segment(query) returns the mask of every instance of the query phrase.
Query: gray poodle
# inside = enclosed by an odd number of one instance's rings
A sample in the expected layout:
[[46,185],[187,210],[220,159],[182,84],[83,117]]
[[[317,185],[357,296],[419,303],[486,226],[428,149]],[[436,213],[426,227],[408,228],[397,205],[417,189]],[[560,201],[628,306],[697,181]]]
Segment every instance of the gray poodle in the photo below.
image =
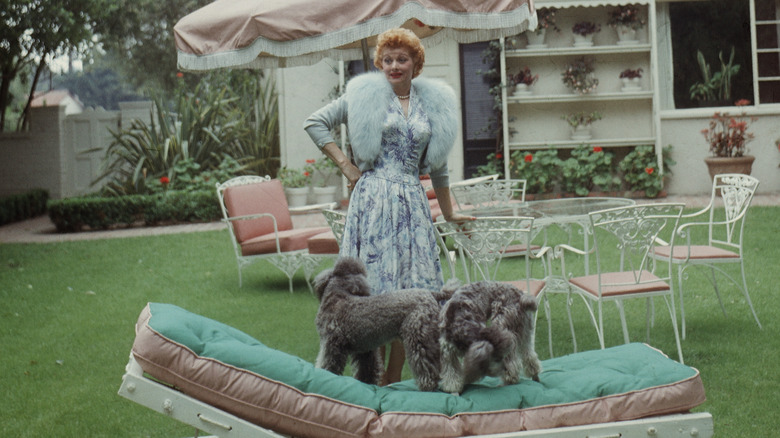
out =
[[323,271],[314,280],[315,292],[321,303],[315,320],[320,339],[320,349],[315,365],[337,374],[343,373],[348,356],[352,358],[352,366],[355,378],[365,383],[378,384],[384,369],[383,360],[378,348],[397,338],[401,339],[405,348],[409,365],[419,390],[432,391],[438,388],[440,373],[439,323],[440,301],[445,300],[452,294],[452,290],[432,291],[417,289],[409,289],[371,296],[364,265],[360,259],[344,257],[337,260],[334,268]]
[[526,375],[538,381],[541,365],[534,348],[535,314],[537,303],[534,297],[509,284],[492,281],[483,281],[465,285],[457,289],[441,310],[440,323],[440,341],[442,352],[441,390],[459,394],[467,384],[477,381],[486,375],[500,377],[505,384],[518,383],[522,366]]

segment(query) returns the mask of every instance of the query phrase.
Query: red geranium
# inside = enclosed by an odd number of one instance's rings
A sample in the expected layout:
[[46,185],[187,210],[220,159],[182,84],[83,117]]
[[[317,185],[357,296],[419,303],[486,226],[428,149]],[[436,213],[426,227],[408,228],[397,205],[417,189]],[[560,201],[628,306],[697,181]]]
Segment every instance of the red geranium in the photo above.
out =
[[532,154],[528,154],[524,156],[524,161],[529,163],[533,161],[533,156]]
[[652,167],[647,167],[646,169],[645,167],[645,172],[649,175],[653,174],[654,170]]
[[599,146],[597,146],[593,148],[593,152],[598,153],[602,152],[603,150],[603,148]]
[[160,183],[164,185],[168,185],[170,183],[170,179],[166,176],[164,176],[159,179]]

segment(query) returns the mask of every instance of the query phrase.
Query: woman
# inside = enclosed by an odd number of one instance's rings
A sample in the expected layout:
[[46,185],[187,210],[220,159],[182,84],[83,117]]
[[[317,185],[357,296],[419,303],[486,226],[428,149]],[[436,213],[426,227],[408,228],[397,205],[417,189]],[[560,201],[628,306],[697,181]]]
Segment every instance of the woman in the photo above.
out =
[[[442,81],[418,77],[424,65],[424,48],[414,33],[405,29],[393,29],[378,36],[374,65],[382,71],[357,76],[348,83],[343,96],[311,115],[304,124],[304,128],[319,148],[337,165],[348,181],[348,188],[353,189],[348,209],[340,256],[358,257],[365,263],[373,294],[379,294],[405,288],[441,289],[443,282],[435,234],[426,195],[419,180],[420,174],[429,174],[444,217],[448,221],[467,220],[471,218],[453,212],[450,198],[447,158],[453,146],[458,130],[458,104],[453,90]],[[394,342],[383,384],[399,381],[405,355],[400,342]],[[355,164],[350,161],[331,137],[331,130],[347,122]]]

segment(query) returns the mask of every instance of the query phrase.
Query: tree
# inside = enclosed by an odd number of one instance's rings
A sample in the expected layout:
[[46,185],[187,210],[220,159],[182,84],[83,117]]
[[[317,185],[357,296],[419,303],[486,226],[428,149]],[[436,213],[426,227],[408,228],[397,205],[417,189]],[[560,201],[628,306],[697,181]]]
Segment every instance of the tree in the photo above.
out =
[[[133,81],[135,86],[149,90],[164,90],[170,94],[182,79],[177,77],[177,60],[173,28],[178,21],[187,14],[211,2],[213,0],[116,0],[111,3],[108,18],[99,24],[95,29],[105,50],[116,54],[117,59],[123,59],[122,67],[126,77]],[[194,89],[200,77],[187,77],[190,87]]]
[[31,100],[38,81],[48,62],[55,57],[77,50],[82,50],[92,44],[92,28],[96,22],[101,20],[107,10],[103,5],[109,0],[0,0],[0,16],[3,24],[0,28],[0,132],[4,128],[7,107],[11,104],[10,86],[13,80],[28,66],[34,69],[26,104],[16,129],[23,130],[28,122],[27,117]]

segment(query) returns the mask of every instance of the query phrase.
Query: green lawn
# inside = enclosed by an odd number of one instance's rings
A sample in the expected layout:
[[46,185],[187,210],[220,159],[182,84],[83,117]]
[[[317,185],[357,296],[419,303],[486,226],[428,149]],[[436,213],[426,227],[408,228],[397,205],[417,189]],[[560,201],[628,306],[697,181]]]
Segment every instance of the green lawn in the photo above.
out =
[[[5,392],[0,400],[1,430],[12,437],[191,437],[194,430],[116,395],[134,336],[133,329],[138,314],[147,302],[167,302],[231,325],[271,346],[314,362],[319,344],[313,322],[318,302],[309,292],[301,275],[296,280],[296,293],[288,293],[286,277],[263,261],[244,270],[244,288],[238,288],[236,263],[225,231],[188,234],[50,244],[0,244],[0,371],[0,386]],[[682,343],[686,364],[700,369],[709,400],[695,410],[712,412],[717,436],[774,437],[779,424],[773,412],[780,403],[780,379],[776,368],[780,360],[779,301],[775,295],[780,249],[777,234],[779,207],[753,207],[748,220],[747,255],[751,295],[765,329],[759,331],[740,293],[725,283],[722,291],[729,315],[724,318],[711,287],[700,272],[694,270],[686,283],[687,340]],[[570,354],[572,346],[562,297],[552,296],[555,354]],[[676,349],[668,316],[660,300],[650,343],[676,359]],[[575,323],[580,350],[598,348],[597,339],[581,302],[574,302]],[[632,340],[644,341],[644,305],[628,306]],[[607,345],[622,343],[616,309],[607,307]],[[540,313],[536,348],[542,358],[548,358],[545,316]]]

